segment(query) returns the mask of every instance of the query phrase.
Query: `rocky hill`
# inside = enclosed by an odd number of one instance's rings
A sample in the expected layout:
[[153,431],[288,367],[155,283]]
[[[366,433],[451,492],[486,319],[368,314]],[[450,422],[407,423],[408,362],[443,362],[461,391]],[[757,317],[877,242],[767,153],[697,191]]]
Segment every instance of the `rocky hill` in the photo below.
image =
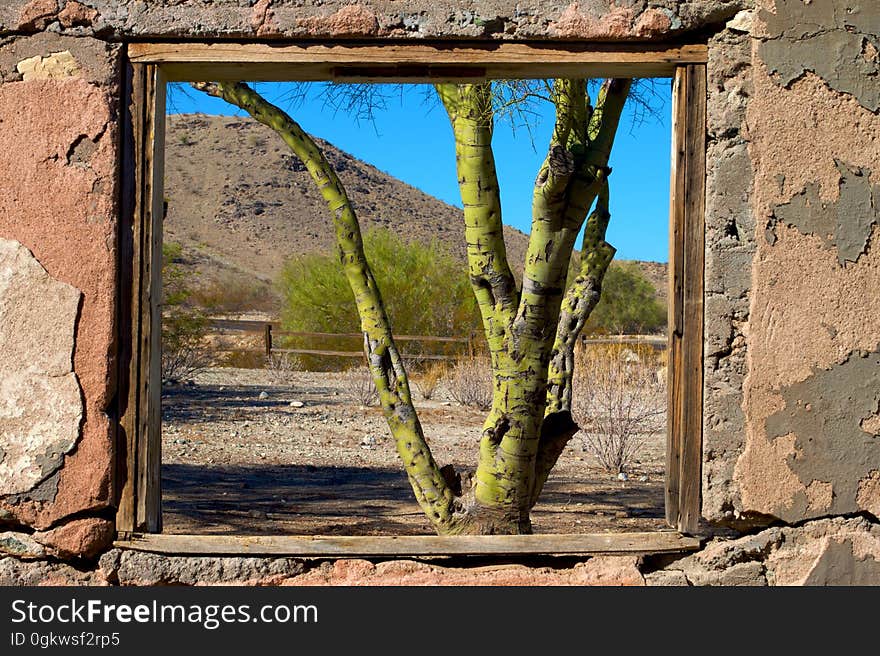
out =
[[[185,266],[197,274],[197,285],[204,287],[271,287],[286,259],[295,254],[319,251],[330,252],[335,240],[326,207],[303,165],[271,130],[249,118],[193,114],[168,116],[166,138],[165,193],[168,204],[164,240],[182,245]],[[436,239],[444,243],[453,255],[465,259],[465,248],[461,210],[427,194],[342,151],[326,141],[317,140],[345,186],[364,230],[376,226],[386,227],[414,241],[427,242]],[[521,272],[528,236],[506,225],[505,238],[511,266]],[[658,289],[659,296],[665,296],[665,264],[642,263],[643,269]]]

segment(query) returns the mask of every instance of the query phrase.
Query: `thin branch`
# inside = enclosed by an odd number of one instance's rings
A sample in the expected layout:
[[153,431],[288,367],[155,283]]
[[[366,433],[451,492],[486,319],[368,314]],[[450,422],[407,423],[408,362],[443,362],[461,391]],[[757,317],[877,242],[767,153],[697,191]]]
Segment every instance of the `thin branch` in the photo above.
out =
[[493,123],[492,87],[487,83],[474,85],[436,84],[437,94],[447,111],[455,135],[457,172],[464,211],[465,233],[470,279],[478,303],[491,353],[496,353],[503,348],[503,341],[518,302],[516,283],[509,266],[503,234],[499,188],[492,147]]
[[582,254],[579,271],[566,293],[562,305],[548,373],[548,387],[547,414],[571,410],[571,387],[573,371],[573,358],[575,343],[585,324],[600,298],[602,282],[608,267],[617,249],[604,240],[610,219],[608,185],[606,181],[601,191],[595,208],[588,218],[582,241]]
[[396,441],[397,448],[420,506],[439,533],[454,531],[457,525],[455,496],[444,479],[425,440],[412,400],[404,365],[393,339],[390,325],[377,285],[365,256],[359,225],[354,210],[338,177],[312,138],[286,113],[269,103],[244,83],[193,83],[194,87],[211,95],[217,96],[246,111],[255,119],[274,130],[305,165],[327,204],[335,229],[338,255],[354,295],[364,335],[364,347],[386,420]]
[[616,249],[604,240],[610,219],[608,185],[606,181],[599,195],[596,206],[587,221],[582,244],[582,256],[579,272],[569,288],[563,300],[548,369],[547,403],[535,468],[535,485],[532,497],[532,505],[536,502],[549,474],[568,442],[579,428],[572,418],[571,410],[575,344],[584,326],[600,298],[602,282]]

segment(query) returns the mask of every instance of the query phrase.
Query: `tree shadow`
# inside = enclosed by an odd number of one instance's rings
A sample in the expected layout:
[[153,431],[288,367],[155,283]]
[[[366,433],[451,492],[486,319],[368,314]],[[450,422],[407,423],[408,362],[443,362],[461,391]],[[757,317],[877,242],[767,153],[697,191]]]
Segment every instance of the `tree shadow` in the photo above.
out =
[[162,464],[163,518],[167,532],[190,533],[297,534],[307,535],[382,534],[395,535],[434,534],[414,498],[405,473],[395,469],[322,466],[284,465],[210,466],[204,465]]
[[[163,518],[166,532],[198,534],[299,535],[430,535],[434,532],[415,500],[405,473],[397,468],[294,465],[212,465],[162,464]],[[583,518],[585,530],[650,530],[661,525],[664,515],[664,489],[662,481],[608,485],[604,480],[585,487],[582,479],[558,477],[550,480],[533,512],[536,532],[546,525],[557,525],[561,519],[569,528],[557,532],[579,531],[571,523],[577,518]]]
[[600,490],[585,492],[571,492],[561,488],[561,482],[555,485],[549,484],[535,506],[534,513],[545,512],[550,506],[582,506],[587,509],[610,513],[628,512],[632,515],[647,518],[665,518],[665,494],[662,482],[650,486],[641,484],[638,486],[616,487],[608,486],[607,490]]

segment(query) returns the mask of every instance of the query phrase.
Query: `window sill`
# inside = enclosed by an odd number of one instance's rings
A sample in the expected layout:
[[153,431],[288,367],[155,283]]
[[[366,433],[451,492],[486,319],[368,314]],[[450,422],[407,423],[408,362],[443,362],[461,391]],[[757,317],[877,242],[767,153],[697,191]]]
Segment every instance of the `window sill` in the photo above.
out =
[[673,531],[632,533],[528,535],[466,536],[278,536],[133,534],[126,539],[119,539],[113,545],[119,548],[173,555],[230,555],[313,557],[393,557],[491,555],[576,555],[680,553],[699,549],[702,540]]

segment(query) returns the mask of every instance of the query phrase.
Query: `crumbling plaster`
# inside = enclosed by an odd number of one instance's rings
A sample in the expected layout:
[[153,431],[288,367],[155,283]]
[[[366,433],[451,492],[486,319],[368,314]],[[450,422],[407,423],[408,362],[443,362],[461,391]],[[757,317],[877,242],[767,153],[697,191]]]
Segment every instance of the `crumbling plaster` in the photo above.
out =
[[872,0],[852,0],[848,2],[789,0],[776,0],[773,9],[765,8],[760,13],[762,26],[759,56],[771,73],[776,74],[783,85],[788,85],[808,72],[812,72],[825,81],[830,88],[850,95],[871,112],[880,109],[880,36],[880,4]]
[[[778,520],[795,523],[824,515],[865,513],[865,517],[815,522],[784,530],[782,543],[774,537],[751,556],[708,565],[716,574],[697,573],[688,562],[710,562],[714,543],[680,567],[641,568],[648,582],[710,584],[861,582],[879,579],[876,518],[880,505],[880,472],[877,465],[877,402],[865,380],[874,380],[880,342],[876,291],[880,276],[880,254],[876,248],[880,144],[877,5],[867,0],[690,0],[596,0],[504,3],[499,0],[412,2],[405,11],[394,1],[304,3],[298,0],[158,0],[11,0],[0,5],[0,174],[19,182],[0,192],[0,237],[21,241],[53,277],[82,292],[73,369],[82,386],[85,407],[82,437],[63,468],[25,496],[0,498],[0,517],[37,529],[36,533],[4,534],[10,548],[54,555],[90,551],[108,540],[106,519],[64,522],[68,515],[105,509],[108,504],[113,432],[106,411],[113,394],[117,131],[120,42],[131,37],[385,39],[458,38],[626,41],[709,38],[703,514],[710,523],[746,527]],[[303,580],[329,583],[353,576],[380,581],[397,574],[410,580],[433,580],[434,570],[351,563],[303,573]],[[92,574],[89,582],[121,582],[118,554],[108,574]],[[61,206],[47,206],[45,198],[63,199]],[[796,559],[783,545],[798,545]]]
[[[743,406],[746,417],[743,450],[735,462],[733,484],[725,494],[729,510],[739,517],[763,524],[776,518],[795,523],[809,517],[877,510],[876,470],[880,459],[880,439],[859,427],[869,408],[876,409],[876,361],[880,340],[876,290],[880,281],[880,250],[876,249],[880,215],[876,195],[880,157],[880,116],[857,97],[808,68],[795,77],[779,75],[780,62],[765,63],[767,41],[785,25],[799,24],[790,14],[799,3],[777,2],[759,13],[756,33],[771,36],[756,41],[752,71],[753,94],[747,105],[746,129],[754,174],[750,204],[755,218],[756,251],[752,263]],[[816,3],[796,20],[814,21],[812,30],[788,30],[785,38],[811,44],[817,57],[821,51],[819,36],[837,28],[840,15],[859,16],[864,28],[867,3]],[[833,64],[837,71],[854,65],[843,56]]]
[[[0,514],[7,521],[45,530],[72,515],[109,508],[114,429],[107,411],[115,390],[115,348],[118,137],[118,48],[92,40],[39,35],[0,42],[0,175],[6,182],[0,189],[0,237],[24,244],[50,276],[82,293],[76,315],[73,371],[80,384],[83,403],[81,436],[66,456],[63,468],[36,487],[0,497]],[[29,72],[27,81],[19,69]]]
[[0,495],[11,495],[27,492],[60,468],[66,455],[77,443],[83,411],[79,384],[72,370],[72,356],[74,345],[74,329],[80,298],[79,290],[51,278],[30,252],[18,242],[0,238],[0,353],[4,354],[0,362]]

